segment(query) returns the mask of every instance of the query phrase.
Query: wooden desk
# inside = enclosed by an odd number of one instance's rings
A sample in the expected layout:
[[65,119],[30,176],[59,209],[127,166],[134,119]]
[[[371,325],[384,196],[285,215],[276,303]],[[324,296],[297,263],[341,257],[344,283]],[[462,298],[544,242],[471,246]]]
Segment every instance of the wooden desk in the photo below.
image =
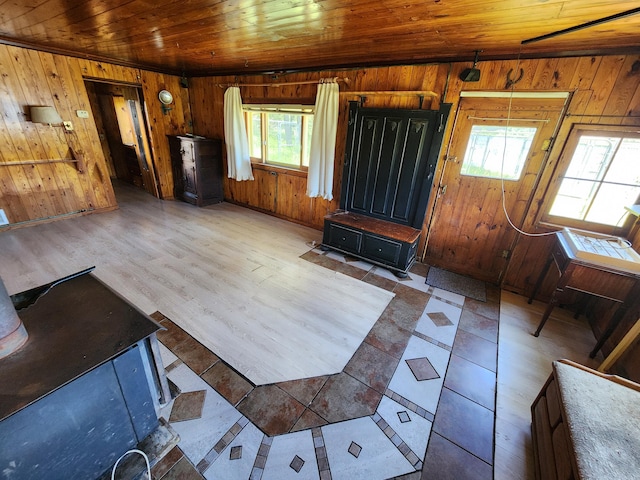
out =
[[600,265],[576,257],[571,253],[571,249],[560,232],[556,232],[556,240],[552,252],[541,273],[527,303],[531,303],[538,291],[552,263],[558,268],[560,275],[555,289],[534,335],[538,336],[552,311],[558,304],[563,293],[570,291],[576,291],[612,301],[608,314],[610,319],[590,355],[592,359],[615,330],[629,306],[640,298],[640,275],[626,271]]

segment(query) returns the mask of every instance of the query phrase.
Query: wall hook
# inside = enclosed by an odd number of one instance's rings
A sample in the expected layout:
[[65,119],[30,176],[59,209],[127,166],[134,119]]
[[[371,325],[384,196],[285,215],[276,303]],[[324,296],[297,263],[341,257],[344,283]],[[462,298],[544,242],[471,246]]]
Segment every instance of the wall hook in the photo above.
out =
[[510,69],[507,74],[507,80],[505,85],[505,89],[509,89],[511,88],[520,81],[522,80],[524,73],[524,72],[523,68],[520,68],[520,73],[517,79],[512,79],[511,76],[513,69]]

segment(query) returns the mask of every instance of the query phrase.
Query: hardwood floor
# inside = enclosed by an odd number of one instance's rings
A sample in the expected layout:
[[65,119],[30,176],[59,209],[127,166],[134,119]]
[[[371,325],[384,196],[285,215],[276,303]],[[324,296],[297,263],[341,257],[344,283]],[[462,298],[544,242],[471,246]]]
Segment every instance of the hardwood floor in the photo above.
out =
[[498,353],[498,375],[495,438],[494,479],[499,480],[534,479],[533,453],[531,439],[531,416],[530,407],[552,370],[551,361],[566,358],[596,369],[603,359],[600,352],[593,360],[588,355],[596,341],[584,317],[575,320],[571,313],[560,308],[555,309],[538,338],[532,335],[536,328],[546,305],[540,302],[528,305],[524,297],[502,290],[501,302]]
[[308,244],[321,238],[320,232],[226,203],[200,208],[181,202],[159,201],[129,186],[118,186],[120,210],[4,232],[0,237],[0,247],[3,257],[0,273],[10,294],[38,286],[95,265],[95,275],[145,312],[162,311],[240,373],[258,385],[336,373],[342,370],[393,296],[390,292],[340,273],[331,271],[299,258],[311,248]]
[[[322,233],[227,203],[201,209],[179,202],[162,202],[133,188],[118,186],[120,210],[0,233],[0,275],[11,294],[46,283],[93,265],[97,266],[95,275],[148,313],[159,310],[168,315],[205,344],[212,342],[211,350],[233,356],[237,351],[237,364],[238,370],[249,377],[271,380],[273,371],[285,371],[287,376],[311,377],[317,374],[298,371],[306,358],[325,369],[329,357],[350,356],[349,349],[340,347],[351,342],[358,344],[389,301],[391,294],[379,288],[299,259]],[[530,406],[551,371],[551,361],[564,357],[595,368],[602,360],[601,356],[593,360],[587,358],[595,340],[584,318],[576,320],[566,311],[556,309],[538,339],[532,336],[545,305],[538,302],[528,306],[523,297],[504,291],[501,297],[494,466],[496,479],[533,479]],[[309,353],[308,341],[301,341],[299,335],[315,332],[314,322],[321,322],[330,335],[318,334],[315,341],[320,347],[317,354]],[[207,321],[217,321],[216,336],[205,340]],[[252,370],[247,359],[254,363],[269,363],[264,374]],[[273,355],[265,362],[258,350],[271,351]],[[342,323],[335,315],[335,304],[340,304]],[[295,318],[295,322],[282,327],[282,318]],[[324,297],[316,297],[319,290],[330,292]],[[263,330],[258,333],[254,325],[261,325]],[[281,343],[289,337],[291,346]]]

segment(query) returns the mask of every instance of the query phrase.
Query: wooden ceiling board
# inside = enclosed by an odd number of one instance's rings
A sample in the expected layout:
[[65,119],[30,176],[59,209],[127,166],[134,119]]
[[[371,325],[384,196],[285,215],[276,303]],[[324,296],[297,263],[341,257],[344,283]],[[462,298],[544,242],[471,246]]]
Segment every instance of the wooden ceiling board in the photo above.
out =
[[522,41],[640,7],[637,1],[599,0],[220,0],[16,0],[0,0],[0,42],[155,70],[193,75],[249,73],[394,64],[473,59],[475,50],[483,50],[480,59],[549,56],[640,51],[640,13],[521,47]]

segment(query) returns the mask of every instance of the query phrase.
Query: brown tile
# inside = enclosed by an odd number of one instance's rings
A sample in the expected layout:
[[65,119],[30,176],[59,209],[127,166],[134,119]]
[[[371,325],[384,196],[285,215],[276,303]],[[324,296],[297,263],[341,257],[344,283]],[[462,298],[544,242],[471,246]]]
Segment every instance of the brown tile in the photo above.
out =
[[500,287],[486,283],[486,293],[487,303],[499,304],[501,297],[501,291]]
[[452,326],[453,322],[449,319],[445,313],[441,312],[431,312],[426,314],[429,319],[438,327],[448,326]]
[[372,415],[376,410],[382,395],[344,372],[330,377],[311,404],[309,408],[329,422],[333,423],[349,419]]
[[183,456],[183,454],[179,447],[176,446],[171,449],[157,464],[152,467],[152,477],[154,480],[158,480],[162,478]]
[[171,348],[172,352],[176,355],[190,368],[199,376],[217,362],[219,361],[219,358],[209,350],[197,341],[191,337],[180,343],[173,348]]
[[381,276],[373,274],[374,273],[369,272],[363,279],[364,282],[377,286],[391,292],[393,291],[397,284],[397,282]]
[[385,310],[369,332],[364,341],[369,344],[394,357],[400,359],[404,351],[411,336],[411,332],[401,327],[395,323],[392,310]]
[[343,370],[346,373],[359,380],[366,385],[384,394],[390,380],[394,373],[398,363],[398,359],[391,356],[363,341]]
[[264,385],[256,388],[238,404],[237,409],[266,434],[272,436],[287,433],[293,427],[300,417],[305,409],[305,406],[300,403],[287,393],[275,385]]
[[418,262],[415,262],[411,268],[410,267],[410,272],[425,278],[426,279],[430,266],[426,264]]
[[313,263],[316,263],[316,261],[321,255],[313,250],[309,250],[300,256],[299,258],[309,261]]
[[498,339],[498,320],[493,320],[465,308],[462,311],[458,328],[478,336],[494,343],[497,343]]
[[184,455],[165,475],[161,480],[204,480],[204,478],[188,460]]
[[201,375],[201,378],[210,385],[230,403],[235,406],[253,389],[253,385],[242,376],[227,365],[219,361]]
[[339,262],[335,269],[335,271],[339,272],[354,278],[361,280],[367,275],[367,271],[357,267],[343,263]]
[[459,328],[455,338],[452,353],[468,360],[496,373],[497,361],[497,344],[480,337]]
[[277,383],[276,385],[288,393],[305,406],[308,406],[326,382],[329,377],[330,376],[326,375],[324,376],[312,377],[303,379]]
[[472,311],[489,319],[497,321],[499,320],[500,308],[499,302],[483,302],[470,298],[466,298],[463,307],[464,310],[468,310]]
[[424,381],[433,379],[440,378],[440,376],[434,368],[429,360],[425,356],[420,358],[408,359],[406,362],[417,381]]
[[325,425],[327,425],[327,421],[322,418],[312,411],[306,408],[305,410],[294,426],[292,427],[291,432],[295,432]]
[[159,322],[167,330],[159,330],[157,333],[158,340],[164,344],[168,349],[173,350],[178,345],[191,337],[189,334],[166,317]]
[[490,410],[495,410],[496,373],[495,373],[456,355],[451,355],[450,360],[445,379],[444,386],[457,393],[481,405]]
[[422,480],[430,480],[436,478],[439,480],[491,480],[493,477],[493,470],[491,466],[453,443],[444,438],[436,433],[431,433],[422,471]]
[[394,290],[395,296],[390,302],[383,313],[391,321],[400,327],[411,332],[414,330],[418,320],[422,314],[430,297],[430,295],[402,285],[398,284]]
[[202,416],[202,410],[206,396],[206,390],[201,390],[199,391],[194,391],[181,393],[175,400],[173,404],[169,420],[171,422],[177,422],[191,420],[199,418]]
[[494,412],[446,388],[443,388],[436,413],[432,431],[451,441],[489,464],[493,463]]

